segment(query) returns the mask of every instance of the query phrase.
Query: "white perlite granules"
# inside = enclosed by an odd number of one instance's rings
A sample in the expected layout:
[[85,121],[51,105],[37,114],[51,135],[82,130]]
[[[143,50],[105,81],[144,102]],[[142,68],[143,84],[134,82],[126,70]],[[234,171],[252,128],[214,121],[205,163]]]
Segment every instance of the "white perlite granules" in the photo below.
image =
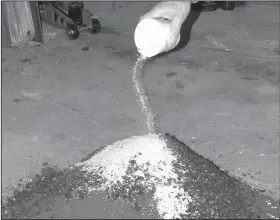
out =
[[143,114],[144,114],[147,127],[148,130],[150,134],[155,133],[156,133],[156,129],[155,116],[152,109],[152,104],[146,91],[144,85],[143,81],[143,77],[142,70],[143,72],[143,67],[146,61],[146,58],[139,56],[133,67],[133,73],[132,78],[133,86],[137,96],[139,105],[140,105]]
[[[77,164],[82,170],[87,172],[89,176],[94,174],[99,176],[105,181],[97,188],[87,190],[92,191],[103,191],[107,188],[116,184],[122,184],[126,176],[126,172],[129,166],[131,160],[134,160],[138,168],[137,170],[128,175],[130,178],[137,179],[137,177],[145,177],[141,180],[141,184],[148,187],[153,186],[155,190],[153,196],[157,210],[161,218],[167,219],[174,218],[180,218],[181,213],[185,215],[189,204],[192,201],[188,194],[183,190],[183,185],[179,183],[182,181],[174,171],[173,163],[176,163],[176,158],[168,148],[165,142],[156,133],[144,136],[136,136],[131,138],[118,141],[113,144],[108,146],[100,152],[95,155],[91,158],[84,162]],[[147,174],[150,178],[148,179],[144,179]]]

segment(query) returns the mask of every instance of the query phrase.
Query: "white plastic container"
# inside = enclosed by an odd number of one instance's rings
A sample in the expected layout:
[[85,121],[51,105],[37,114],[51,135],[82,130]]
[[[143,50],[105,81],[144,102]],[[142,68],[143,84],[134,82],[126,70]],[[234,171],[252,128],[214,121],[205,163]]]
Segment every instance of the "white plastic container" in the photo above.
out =
[[171,41],[170,34],[170,21],[165,19],[154,19],[148,18],[139,22],[135,30],[134,37],[135,44],[139,53],[144,57],[149,58],[147,57],[152,57],[159,54],[163,52],[166,52],[176,47],[180,40],[180,34],[179,36],[175,43],[175,44]]

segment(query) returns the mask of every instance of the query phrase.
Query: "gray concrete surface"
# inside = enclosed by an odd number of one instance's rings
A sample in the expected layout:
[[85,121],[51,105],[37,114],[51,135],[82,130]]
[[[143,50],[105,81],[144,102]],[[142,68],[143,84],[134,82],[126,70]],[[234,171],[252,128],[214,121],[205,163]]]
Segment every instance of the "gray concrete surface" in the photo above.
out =
[[[249,4],[247,8],[238,8],[232,12],[217,11],[201,14],[193,26],[189,44],[183,49],[151,61],[145,68],[145,80],[156,111],[159,115],[162,130],[173,134],[203,156],[210,159],[234,176],[241,177],[245,182],[269,196],[279,200],[279,8],[274,6]],[[140,15],[149,10],[153,3],[131,3],[127,2],[112,13],[98,13],[104,29],[99,35],[91,35],[86,32],[81,33],[80,38],[74,41],[68,40],[63,31],[45,26],[45,44],[40,47],[29,48],[26,52],[15,49],[4,49],[2,60],[2,156],[2,182],[5,197],[11,193],[11,186],[16,187],[19,181],[24,184],[41,171],[43,164],[56,165],[62,169],[77,162],[86,155],[97,148],[127,137],[147,133],[133,89],[132,80],[132,66],[136,56],[136,51],[133,41],[133,32]]]

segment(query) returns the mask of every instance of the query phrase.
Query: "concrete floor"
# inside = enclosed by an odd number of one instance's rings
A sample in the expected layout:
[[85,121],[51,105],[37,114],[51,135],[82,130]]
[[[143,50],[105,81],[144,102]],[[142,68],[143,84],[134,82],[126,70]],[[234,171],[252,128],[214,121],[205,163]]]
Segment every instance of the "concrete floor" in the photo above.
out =
[[[232,12],[218,11],[201,13],[193,26],[189,43],[182,49],[149,62],[145,69],[145,81],[156,112],[159,116],[162,131],[171,133],[202,155],[210,159],[234,176],[240,177],[250,185],[275,199],[279,199],[279,56],[279,8],[269,5],[256,5],[252,3],[245,8],[238,8]],[[147,130],[137,102],[132,83],[132,66],[136,57],[136,51],[133,40],[133,33],[139,17],[150,9],[153,4],[148,2],[132,3],[118,3],[115,12],[98,14],[104,28],[100,34],[94,36],[86,32],[82,32],[78,40],[72,41],[68,40],[64,32],[45,25],[45,42],[43,46],[30,48],[26,51],[20,51],[16,49],[3,49],[2,58],[2,182],[5,196],[9,195],[12,187],[16,187],[19,182],[24,183],[41,171],[43,165],[56,166],[62,169],[76,163],[87,154],[100,147],[131,136],[145,134]],[[192,21],[199,15],[194,13]]]

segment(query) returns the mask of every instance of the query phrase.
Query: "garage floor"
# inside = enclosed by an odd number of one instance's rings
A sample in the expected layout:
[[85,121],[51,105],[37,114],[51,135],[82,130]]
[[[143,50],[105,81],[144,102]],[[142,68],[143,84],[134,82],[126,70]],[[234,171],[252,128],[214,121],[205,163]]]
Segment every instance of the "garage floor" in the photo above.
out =
[[[214,162],[232,175],[238,177],[264,194],[279,200],[279,47],[279,8],[272,5],[250,3],[246,8],[238,8],[232,12],[219,11],[198,13],[192,12],[185,25],[184,40],[181,49],[151,61],[145,66],[145,82],[160,124],[160,129],[173,135],[190,146],[193,150]],[[30,48],[25,51],[14,49],[3,49],[2,58],[2,184],[5,199],[12,194],[14,187],[19,187],[29,181],[45,167],[67,168],[100,147],[131,136],[147,134],[147,130],[137,102],[132,83],[132,66],[136,59],[136,51],[133,40],[133,33],[139,17],[150,9],[153,3],[143,2],[117,3],[115,12],[98,14],[103,27],[101,34],[93,35],[87,32],[82,32],[78,40],[69,41],[64,32],[46,25],[44,27],[45,42],[43,46]],[[192,32],[188,33],[191,26]]]

